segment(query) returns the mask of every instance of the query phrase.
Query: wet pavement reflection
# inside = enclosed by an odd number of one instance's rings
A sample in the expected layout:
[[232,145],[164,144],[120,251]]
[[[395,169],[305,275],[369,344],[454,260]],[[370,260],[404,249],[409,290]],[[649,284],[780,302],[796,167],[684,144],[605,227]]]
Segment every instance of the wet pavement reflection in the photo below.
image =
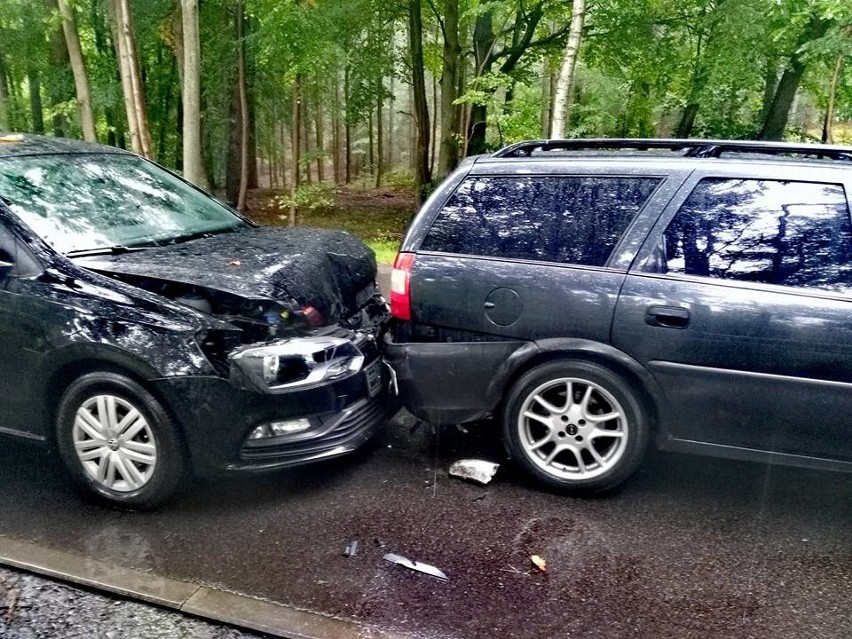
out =
[[[58,464],[30,445],[3,440],[0,449],[0,533],[124,566],[222,588],[360,622],[407,636],[484,638],[583,637],[775,637],[852,636],[848,604],[852,595],[852,476],[652,452],[636,476],[620,491],[604,498],[572,498],[538,491],[505,463],[487,487],[448,477],[448,466],[463,456],[503,461],[493,425],[447,428],[436,432],[402,412],[373,446],[346,460],[269,475],[193,482],[177,500],[152,513],[125,513],[86,503],[73,491]],[[382,560],[388,552],[433,565],[449,576],[445,582]],[[529,561],[532,554],[547,561],[544,573]],[[343,551],[357,539],[358,553],[346,558]]]

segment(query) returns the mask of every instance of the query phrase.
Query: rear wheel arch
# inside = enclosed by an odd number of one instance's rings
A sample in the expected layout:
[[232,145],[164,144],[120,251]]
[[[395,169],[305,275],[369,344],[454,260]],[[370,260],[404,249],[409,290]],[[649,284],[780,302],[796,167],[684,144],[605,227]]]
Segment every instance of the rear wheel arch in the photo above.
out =
[[635,388],[650,421],[651,434],[656,434],[659,428],[659,416],[665,399],[662,390],[648,372],[635,360],[628,355],[610,346],[589,340],[571,339],[555,339],[532,342],[520,350],[514,365],[510,365],[506,371],[498,371],[489,391],[489,396],[495,399],[495,413],[500,414],[504,409],[506,399],[520,378],[532,370],[541,366],[555,361],[578,362],[586,362],[602,366],[623,379]]

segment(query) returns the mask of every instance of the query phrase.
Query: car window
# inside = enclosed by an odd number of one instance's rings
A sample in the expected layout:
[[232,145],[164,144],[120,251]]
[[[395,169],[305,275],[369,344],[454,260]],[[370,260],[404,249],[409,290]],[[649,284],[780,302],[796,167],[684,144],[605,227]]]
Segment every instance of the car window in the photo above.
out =
[[717,278],[844,291],[852,288],[852,230],[844,191],[841,185],[771,180],[714,178],[702,180],[686,200],[665,232],[667,272]]
[[232,230],[247,226],[242,220],[211,198],[151,163],[132,155],[92,154],[31,155],[4,159],[0,164],[0,194],[13,212],[44,240],[60,252],[65,253],[117,246],[138,246],[201,234]]
[[604,265],[624,231],[659,183],[658,178],[605,177],[599,176],[556,176],[552,177],[472,177],[465,180],[438,216],[423,243],[422,249],[442,252],[600,266]]

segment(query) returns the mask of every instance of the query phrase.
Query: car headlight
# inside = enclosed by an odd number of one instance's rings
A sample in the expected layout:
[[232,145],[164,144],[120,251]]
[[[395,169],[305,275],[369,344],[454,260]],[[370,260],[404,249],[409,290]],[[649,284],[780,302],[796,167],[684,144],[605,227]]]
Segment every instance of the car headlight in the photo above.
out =
[[335,337],[302,337],[256,347],[249,347],[236,351],[230,356],[232,381],[239,386],[245,386],[244,381],[260,389],[286,389],[339,379],[360,371],[364,362],[364,355],[348,340]]

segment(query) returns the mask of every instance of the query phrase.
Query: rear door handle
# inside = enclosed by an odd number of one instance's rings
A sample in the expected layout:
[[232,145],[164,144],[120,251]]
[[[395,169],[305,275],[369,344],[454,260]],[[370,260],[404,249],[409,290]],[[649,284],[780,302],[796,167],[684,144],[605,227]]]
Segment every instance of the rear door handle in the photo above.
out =
[[490,301],[486,301],[484,304],[484,308],[488,310],[495,308],[495,303]]
[[682,329],[688,326],[690,319],[690,313],[688,308],[668,306],[652,306],[647,309],[645,319],[646,323],[653,326]]

